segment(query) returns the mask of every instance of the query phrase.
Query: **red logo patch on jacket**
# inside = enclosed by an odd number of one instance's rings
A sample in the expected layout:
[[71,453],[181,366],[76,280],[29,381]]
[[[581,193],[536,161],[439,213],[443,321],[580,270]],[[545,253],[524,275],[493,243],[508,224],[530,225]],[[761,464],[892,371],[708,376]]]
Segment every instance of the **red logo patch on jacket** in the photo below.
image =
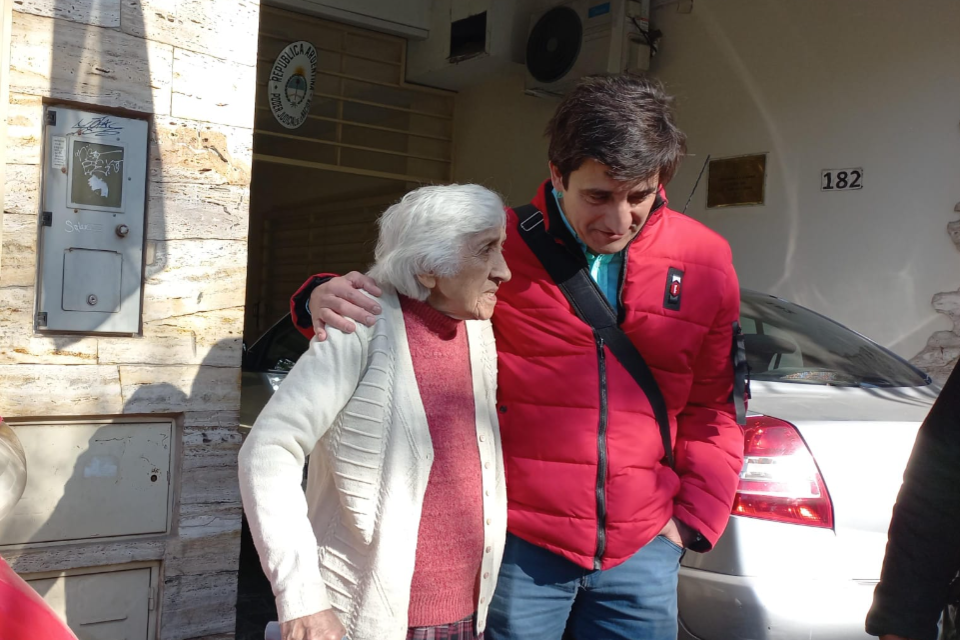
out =
[[670,268],[668,272],[666,283],[664,301],[664,307],[670,310],[679,311],[681,302],[683,271],[675,268]]

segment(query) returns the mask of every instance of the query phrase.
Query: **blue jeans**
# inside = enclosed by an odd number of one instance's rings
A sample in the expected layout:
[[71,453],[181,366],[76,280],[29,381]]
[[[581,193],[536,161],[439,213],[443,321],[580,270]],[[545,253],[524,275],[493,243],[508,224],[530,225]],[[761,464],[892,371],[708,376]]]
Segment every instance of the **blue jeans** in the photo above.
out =
[[486,640],[559,640],[570,637],[576,640],[677,640],[677,585],[679,562],[684,550],[662,536],[657,537],[622,564],[605,571],[587,570],[551,552],[508,534],[498,585],[490,606],[486,631]]

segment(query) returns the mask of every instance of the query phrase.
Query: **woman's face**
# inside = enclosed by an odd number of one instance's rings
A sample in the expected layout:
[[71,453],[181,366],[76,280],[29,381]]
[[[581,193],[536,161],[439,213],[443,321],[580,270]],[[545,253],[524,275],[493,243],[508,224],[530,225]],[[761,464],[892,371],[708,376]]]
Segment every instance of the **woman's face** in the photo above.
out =
[[487,229],[469,237],[461,250],[461,269],[457,275],[450,277],[438,277],[430,274],[419,276],[420,282],[431,291],[427,302],[437,310],[451,317],[467,320],[478,319],[485,320],[492,317],[497,300],[496,294],[500,284],[511,279],[511,273],[503,257],[502,251],[505,238],[505,227]]

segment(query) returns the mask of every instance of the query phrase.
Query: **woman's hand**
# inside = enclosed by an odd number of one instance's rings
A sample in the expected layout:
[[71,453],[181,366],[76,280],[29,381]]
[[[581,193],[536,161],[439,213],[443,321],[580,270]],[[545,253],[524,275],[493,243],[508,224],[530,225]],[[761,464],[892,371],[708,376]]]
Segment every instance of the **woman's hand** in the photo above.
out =
[[282,640],[344,640],[346,636],[346,631],[333,611],[328,609],[320,612],[285,622],[281,624],[281,632]]

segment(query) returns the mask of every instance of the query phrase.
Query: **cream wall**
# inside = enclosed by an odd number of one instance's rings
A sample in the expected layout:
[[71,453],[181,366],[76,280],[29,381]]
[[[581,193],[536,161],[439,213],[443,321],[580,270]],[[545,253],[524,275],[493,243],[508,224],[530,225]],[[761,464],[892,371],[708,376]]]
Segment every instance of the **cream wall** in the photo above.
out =
[[[897,0],[808,0],[802,3],[762,2],[754,0],[701,0],[687,16],[668,5],[655,14],[656,25],[665,33],[662,55],[655,70],[680,101],[680,123],[688,135],[690,156],[671,188],[675,203],[685,201],[707,153],[715,157],[769,151],[766,207],[706,210],[703,183],[687,212],[729,238],[744,286],[778,294],[831,316],[909,357],[918,353],[933,332],[951,325],[930,306],[934,294],[960,288],[960,257],[945,231],[960,193],[960,5],[950,0],[905,3]],[[824,193],[818,189],[821,168],[863,166],[865,187],[860,192]]]
[[[66,460],[78,435],[91,424],[117,422],[152,435],[157,423],[174,424],[169,470],[159,461],[150,481],[168,484],[170,497],[166,533],[77,540],[49,546],[32,542],[2,549],[13,569],[27,576],[62,571],[122,571],[136,563],[158,563],[161,578],[151,608],[160,619],[136,638],[228,640],[234,636],[241,511],[236,465],[239,446],[240,372],[259,8],[259,0],[33,0],[15,3],[9,47],[2,56],[9,64],[9,105],[6,131],[3,254],[0,291],[0,414],[16,428],[31,429],[35,421],[62,427],[66,436],[50,444],[49,459]],[[44,104],[57,104],[145,117],[149,121],[145,264],[142,300],[125,300],[122,304],[142,305],[142,332],[136,336],[38,334],[34,329]],[[79,465],[73,468],[52,465],[31,467],[29,481],[61,497],[57,509],[73,512],[98,493],[100,477]],[[68,623],[96,625],[80,598],[72,596],[66,604]],[[116,445],[119,464],[143,454],[133,438]],[[98,436],[89,442],[89,452],[109,441]],[[119,475],[115,482],[130,487],[132,481]],[[147,609],[147,592],[136,606]],[[49,456],[28,448],[28,455]],[[38,505],[23,503],[26,513]]]
[[496,190],[508,204],[519,205],[530,201],[538,185],[549,176],[547,165],[547,142],[543,135],[543,131],[556,105],[554,101],[530,97],[523,94],[523,68],[517,64],[516,71],[457,94],[455,110],[453,178],[455,182],[476,182]]
[[[789,3],[752,0],[698,0],[691,14],[679,14],[674,4],[654,12],[655,24],[666,34],[653,70],[679,99],[679,122],[688,135],[690,155],[668,191],[675,207],[682,208],[705,158],[769,151],[766,206],[705,211],[705,182],[687,211],[730,239],[743,285],[783,296],[826,314],[870,336],[909,358],[920,352],[931,333],[951,325],[930,306],[934,294],[960,287],[960,257],[945,230],[960,196],[960,37],[960,5],[950,0],[905,3],[898,0],[809,0]],[[556,103],[522,96],[522,70],[515,75],[459,94],[455,176],[459,181],[476,180],[502,191],[511,203],[526,200],[545,172],[546,145],[540,133]],[[864,188],[861,192],[822,194],[818,188],[821,168],[864,166]]]

